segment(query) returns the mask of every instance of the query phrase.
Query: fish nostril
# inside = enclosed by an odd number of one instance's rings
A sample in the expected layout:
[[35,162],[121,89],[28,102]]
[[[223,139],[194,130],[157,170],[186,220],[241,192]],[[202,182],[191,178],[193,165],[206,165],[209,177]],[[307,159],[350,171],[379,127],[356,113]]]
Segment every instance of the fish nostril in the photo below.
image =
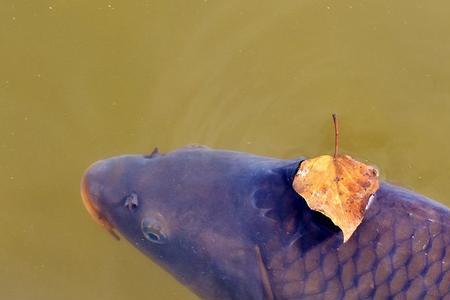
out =
[[136,210],[138,208],[139,202],[138,197],[136,193],[132,193],[126,197],[124,202],[124,206],[128,208],[131,212]]

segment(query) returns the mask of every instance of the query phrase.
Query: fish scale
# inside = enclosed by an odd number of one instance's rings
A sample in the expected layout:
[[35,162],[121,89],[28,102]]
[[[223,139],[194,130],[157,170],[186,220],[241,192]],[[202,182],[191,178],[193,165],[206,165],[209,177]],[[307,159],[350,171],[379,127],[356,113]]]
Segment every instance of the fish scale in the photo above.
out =
[[[305,251],[301,247],[304,239],[297,239],[296,242],[280,251],[279,245],[265,249],[268,260],[267,269],[270,270],[274,292],[278,299],[431,299],[444,299],[450,297],[450,234],[447,209],[432,205],[421,196],[389,184],[383,183],[367,211],[363,222],[350,240],[343,244],[340,235],[333,235]],[[297,224],[309,222],[308,215],[314,212],[304,209],[298,209],[304,213],[290,217],[298,220]],[[296,234],[312,230],[301,225]],[[296,195],[292,194],[285,197],[296,199]],[[293,221],[285,219],[286,224]]]

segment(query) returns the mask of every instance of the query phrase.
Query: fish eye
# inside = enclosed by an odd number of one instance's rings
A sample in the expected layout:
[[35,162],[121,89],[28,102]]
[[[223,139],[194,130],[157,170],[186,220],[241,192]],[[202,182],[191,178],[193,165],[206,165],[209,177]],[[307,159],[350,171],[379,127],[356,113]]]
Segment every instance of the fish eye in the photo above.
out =
[[146,239],[153,243],[159,244],[163,244],[166,242],[167,238],[163,231],[163,229],[161,225],[158,221],[153,218],[149,217],[146,217],[142,220],[141,225],[141,229],[143,234]]

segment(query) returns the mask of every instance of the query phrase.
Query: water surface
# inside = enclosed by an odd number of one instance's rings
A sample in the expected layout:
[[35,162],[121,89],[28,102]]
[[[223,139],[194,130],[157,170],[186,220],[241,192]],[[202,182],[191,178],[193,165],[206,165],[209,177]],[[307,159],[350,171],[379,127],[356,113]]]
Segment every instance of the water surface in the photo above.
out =
[[192,294],[125,242],[116,242],[89,218],[82,205],[79,194],[79,180],[84,169],[95,160],[117,154],[150,152],[156,144],[164,152],[189,143],[207,144],[212,147],[232,149],[285,158],[331,153],[333,143],[331,113],[337,112],[341,120],[343,151],[379,167],[382,177],[450,205],[448,177],[450,166],[450,59],[450,4],[446,1],[314,1],[127,1],[4,1],[0,3],[0,172],[2,208],[0,212],[0,298],[12,300],[107,299],[197,299]]

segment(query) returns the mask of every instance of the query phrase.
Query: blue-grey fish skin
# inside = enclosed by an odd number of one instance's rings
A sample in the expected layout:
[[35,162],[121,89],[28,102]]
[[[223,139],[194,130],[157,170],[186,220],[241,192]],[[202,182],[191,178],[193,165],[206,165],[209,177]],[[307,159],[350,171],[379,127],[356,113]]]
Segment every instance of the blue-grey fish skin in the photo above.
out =
[[342,232],[326,217],[309,209],[304,200],[292,189],[292,182],[301,159],[283,160],[230,151],[213,150],[203,147],[187,147],[165,154],[137,155],[121,156],[97,162],[88,169],[83,180],[84,194],[103,218],[141,251],[164,268],[203,299],[450,299],[450,213],[449,209],[423,196],[383,182],[369,205],[362,223],[347,242],[343,243]]

